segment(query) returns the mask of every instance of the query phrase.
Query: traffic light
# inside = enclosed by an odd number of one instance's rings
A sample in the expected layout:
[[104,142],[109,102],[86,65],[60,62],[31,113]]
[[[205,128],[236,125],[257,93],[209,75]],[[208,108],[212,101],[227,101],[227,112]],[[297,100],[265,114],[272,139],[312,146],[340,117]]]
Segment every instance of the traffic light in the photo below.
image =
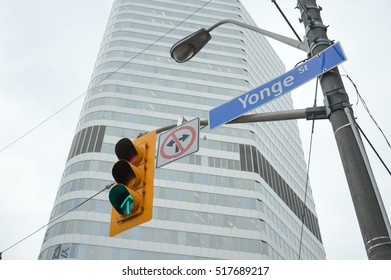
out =
[[116,143],[115,150],[118,160],[114,165],[112,169],[112,174],[116,183],[110,191],[109,196],[110,203],[113,205],[112,209],[109,235],[113,236],[131,228],[146,222],[152,219],[152,215],[154,179],[154,166],[156,139],[156,131],[152,131],[132,141],[125,137]]

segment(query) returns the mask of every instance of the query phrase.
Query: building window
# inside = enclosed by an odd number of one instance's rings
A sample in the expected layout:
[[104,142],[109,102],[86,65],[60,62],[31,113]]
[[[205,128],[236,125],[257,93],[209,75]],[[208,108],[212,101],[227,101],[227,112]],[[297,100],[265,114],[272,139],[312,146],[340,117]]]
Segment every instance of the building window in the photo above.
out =
[[[257,149],[253,146],[241,144],[239,146],[240,165],[242,171],[254,172],[260,175],[270,187],[292,211],[306,226],[314,235],[322,243],[317,219],[313,213],[306,207],[304,203],[285,181],[275,169]],[[304,210],[304,216],[303,213],[303,208]]]
[[75,135],[72,144],[68,158],[68,162],[72,158],[80,154],[91,152],[101,152],[103,142],[103,138],[105,133],[106,127],[104,126],[94,126],[92,127],[84,128]]

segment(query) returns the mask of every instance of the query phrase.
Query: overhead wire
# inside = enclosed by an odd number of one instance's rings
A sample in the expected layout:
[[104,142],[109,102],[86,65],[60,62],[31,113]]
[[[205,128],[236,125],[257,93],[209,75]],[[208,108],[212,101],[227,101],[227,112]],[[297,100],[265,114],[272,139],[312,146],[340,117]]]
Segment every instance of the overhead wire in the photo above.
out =
[[[313,140],[315,124],[315,120],[313,120],[312,123],[311,131],[309,148],[307,166],[307,170],[305,188],[304,200],[301,219],[302,222],[301,227],[299,246],[298,259],[299,261],[301,258],[303,243],[304,227],[304,223],[306,212],[307,205],[306,207],[308,189],[309,185],[309,177],[311,161],[312,153]],[[316,79],[315,94],[313,107],[317,107],[317,100],[318,90],[319,78]]]
[[[0,153],[19,141],[38,128],[44,124],[58,114],[64,110],[79,99],[98,86],[104,81],[106,80],[135,59],[167,35],[195,14],[211,2],[214,0],[210,0],[205,2],[202,6],[198,8],[191,14],[176,25],[140,52],[117,68],[117,69],[110,73],[103,79],[94,86],[90,88],[85,92],[74,99],[58,110],[53,114],[37,125],[9,144],[0,150]],[[3,253],[14,247],[43,229],[44,228],[76,209],[85,203],[101,193],[105,190],[111,188],[113,184],[108,185],[103,189],[96,194],[84,201],[67,212],[46,224],[12,245],[0,252],[0,261],[2,258]]]
[[358,128],[363,136],[371,147],[374,152],[385,168],[390,175],[391,175],[391,171],[390,170],[380,155],[377,151],[375,147],[374,147],[372,143],[366,135],[362,129],[356,121],[355,123]]
[[352,84],[356,91],[358,99],[357,98],[356,106],[361,100],[361,102],[363,105],[363,106],[372,120],[383,136],[386,142],[391,149],[391,145],[390,142],[382,129],[375,119],[369,108],[366,103],[364,99],[359,92],[358,87],[347,73],[345,68],[343,67],[344,70],[346,74],[341,76],[345,76]]
[[1,149],[0,152],[1,153],[25,137],[40,127],[58,114],[63,111],[78,100],[85,95],[90,91],[94,89],[100,85],[106,80],[116,73],[124,67],[146,51],[174,30],[207,5],[214,0],[210,0],[204,3],[201,7],[197,8],[194,12],[180,22],[148,46],[127,61],[125,62],[112,72],[110,73],[104,78],[95,85],[71,101],[44,120],[31,129]]
[[312,16],[308,13],[307,8],[302,2],[301,0],[298,0],[298,5],[300,5],[304,13],[305,13],[308,20],[312,20]]
[[114,184],[114,183],[107,185],[101,190],[100,191],[89,198],[80,203],[68,211],[54,219],[50,221],[46,224],[20,240],[15,243],[4,250],[0,252],[0,259],[1,261],[2,254],[12,248],[29,238],[37,233],[49,225],[60,219],[71,212],[78,208],[101,193],[106,190],[110,189]]
[[289,21],[287,17],[286,17],[284,13],[278,4],[276,0],[272,0],[272,1],[275,5],[278,10],[285,20],[286,22],[289,26],[295,35],[297,39],[301,42],[302,42],[302,40],[292,25]]
[[[348,79],[355,89],[357,96],[357,100],[356,104],[357,106],[360,101],[368,114],[375,125],[381,133],[388,146],[391,147],[390,141],[388,139],[384,132],[380,126],[377,122],[366,103],[366,102],[360,93],[356,84],[353,80],[348,74],[347,71],[343,65],[342,66],[343,71],[344,70],[345,74],[341,74],[342,77],[346,77]],[[382,158],[379,153],[374,146],[362,129],[356,121],[356,124],[359,130],[366,140],[384,167],[391,176],[391,172],[387,165]]]
[[[375,119],[373,115],[369,109],[364,99],[359,92],[357,86],[351,78],[347,73],[345,68],[342,66],[346,74],[341,76],[344,76],[351,82],[355,89],[358,97],[357,104],[360,100],[365,109],[374,123],[381,133],[389,147],[391,147],[390,142],[382,129]],[[306,208],[306,204],[309,176],[310,163],[311,157],[313,140],[315,119],[313,120],[312,125],[310,141],[308,160],[308,165],[306,182],[305,195],[305,199],[304,203],[303,208]],[[391,171],[386,164],[373,145],[356,121],[356,124],[361,133],[369,144],[374,152],[381,162],[389,174],[391,175]],[[294,33],[297,38],[301,41],[301,40],[297,33],[275,0],[271,0],[284,18],[287,23]],[[300,245],[299,249],[298,258],[300,261],[303,242],[302,243],[303,235],[304,223],[305,213],[305,209],[303,209],[302,220],[302,224],[300,240]],[[306,7],[301,0],[298,0],[298,7],[300,6],[306,16],[310,21],[312,18],[308,12]],[[318,84],[318,80],[317,78],[316,87],[314,107],[316,103]],[[307,61],[305,60],[298,62],[295,67],[301,63]]]
[[[115,70],[107,75],[107,76],[85,92],[74,99],[58,110],[40,123],[0,150],[0,153],[7,149],[11,146],[25,137],[44,124],[51,119],[74,103],[90,91],[97,87],[103,82],[109,78],[146,51],[192,16],[208,4],[214,0],[210,0],[194,12],[151,44],[145,48],[139,53],[124,63]],[[300,244],[298,256],[300,260],[302,250],[303,242],[304,224],[307,195],[309,183],[309,173],[311,160],[313,140],[315,120],[313,120],[312,124],[309,149],[307,173],[306,179],[304,203],[302,214],[302,224],[300,238]],[[70,210],[46,224],[27,236],[0,252],[0,261],[2,258],[2,254],[35,234],[44,228],[61,218],[73,211],[98,195],[107,189],[108,189],[115,183],[108,185],[103,189],[91,197],[82,202]],[[383,131],[378,124],[371,113],[365,101],[360,94],[355,84],[348,74],[346,76],[351,82],[355,88],[358,96],[373,121],[383,135],[388,145],[391,147],[390,143]],[[272,0],[298,39],[298,40],[302,41],[275,0]],[[391,176],[391,172],[385,164],[359,125],[357,124],[360,131],[364,136]],[[316,85],[314,105],[316,107],[317,100],[318,80],[317,78]],[[309,15],[305,8],[302,9],[305,11],[309,17]],[[297,0],[299,4],[303,5],[301,1]]]
[[[301,228],[299,245],[298,260],[300,260],[302,251],[303,243],[304,227],[304,223],[306,212],[306,208],[307,196],[309,185],[309,176],[311,161],[313,141],[314,130],[315,126],[315,120],[313,120],[312,123],[310,141],[308,157],[308,162],[306,179],[305,188],[304,200],[301,218],[302,223]],[[299,36],[285,15],[275,0],[271,0],[279,11],[299,41],[302,42],[301,38]],[[316,107],[317,105],[318,86],[319,82],[319,78],[316,79],[315,93],[314,102],[313,106]],[[302,7],[303,10],[306,14],[307,18],[311,18],[309,14],[305,7],[300,0],[297,1]],[[295,67],[301,63],[302,63],[309,59],[307,58],[295,64]]]
[[[363,105],[365,109],[376,126],[379,130],[383,136],[389,147],[391,147],[390,141],[388,139],[384,132],[375,119],[373,115],[370,111],[364,99],[361,95],[358,90],[358,88],[354,82],[349,75],[348,75],[346,70],[342,64],[342,67],[346,74],[340,76],[344,76],[351,82],[355,89],[358,97],[357,105],[360,100]],[[292,29],[295,34],[298,38],[300,41],[300,39],[296,32],[288,21],[283,13],[275,0],[272,0],[272,1],[280,11],[284,18]],[[301,0],[298,0],[298,5],[302,5],[301,6],[304,12],[308,18],[312,18],[311,17]],[[300,62],[297,65],[300,63],[306,61],[304,60]]]

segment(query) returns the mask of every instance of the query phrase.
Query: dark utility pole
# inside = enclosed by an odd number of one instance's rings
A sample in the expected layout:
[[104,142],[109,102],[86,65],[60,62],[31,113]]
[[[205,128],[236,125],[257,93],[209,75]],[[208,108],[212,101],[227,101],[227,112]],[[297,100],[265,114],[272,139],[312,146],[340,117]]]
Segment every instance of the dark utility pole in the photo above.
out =
[[[324,104],[328,113],[328,117],[331,123],[345,172],[350,191],[365,247],[367,253],[368,259],[391,259],[390,224],[375,181],[364,147],[357,129],[353,112],[338,69],[335,68],[319,77],[324,96]],[[310,55],[314,56],[332,44],[327,35],[327,28],[322,22],[320,15],[321,7],[317,7],[316,0],[298,0],[298,7],[301,13],[301,18],[305,26],[306,35],[310,49]],[[346,233],[342,233],[341,238],[350,238]]]

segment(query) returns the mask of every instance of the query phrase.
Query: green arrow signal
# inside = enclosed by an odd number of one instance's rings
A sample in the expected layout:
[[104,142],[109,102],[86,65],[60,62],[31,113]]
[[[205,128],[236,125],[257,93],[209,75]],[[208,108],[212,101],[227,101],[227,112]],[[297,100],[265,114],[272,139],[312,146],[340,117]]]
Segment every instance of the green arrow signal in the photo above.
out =
[[131,214],[132,211],[135,206],[135,199],[131,194],[129,189],[122,184],[119,184],[114,186],[111,190],[109,194],[109,199],[112,205],[118,213],[125,216]]
[[[133,209],[134,204],[134,200],[132,196],[129,194],[126,198],[122,203],[120,207],[121,207],[123,215],[128,215],[130,214],[132,209]],[[125,207],[125,211],[124,209]]]

